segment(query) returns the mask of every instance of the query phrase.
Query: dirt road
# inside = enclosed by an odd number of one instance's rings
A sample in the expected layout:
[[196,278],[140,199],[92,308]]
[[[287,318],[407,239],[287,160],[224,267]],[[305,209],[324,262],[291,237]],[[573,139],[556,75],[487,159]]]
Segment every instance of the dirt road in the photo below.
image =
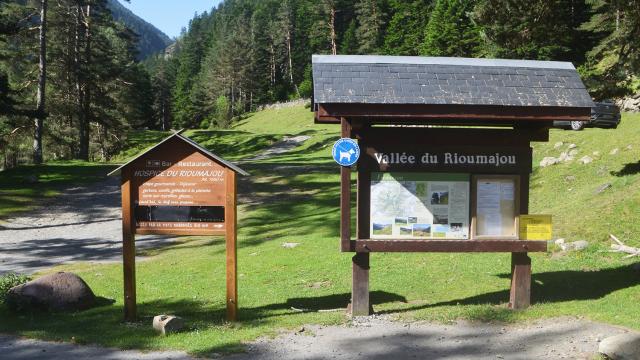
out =
[[[78,261],[122,261],[121,248],[121,227],[119,178],[109,178],[104,181],[86,186],[67,189],[59,196],[46,202],[42,207],[30,213],[0,221],[0,275],[11,271],[28,274],[56,265]],[[159,236],[136,236],[136,246],[142,249],[162,246],[171,242],[170,238]]]

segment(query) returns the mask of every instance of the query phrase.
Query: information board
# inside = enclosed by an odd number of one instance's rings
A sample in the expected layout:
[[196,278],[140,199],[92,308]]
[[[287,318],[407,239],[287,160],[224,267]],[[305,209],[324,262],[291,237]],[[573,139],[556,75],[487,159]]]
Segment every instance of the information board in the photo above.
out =
[[224,230],[224,211],[226,191],[226,168],[219,164],[184,142],[175,141],[170,151],[162,149],[144,156],[133,164],[134,166],[131,172],[134,192],[136,231],[141,233],[176,232],[191,234]]
[[371,183],[370,238],[427,239],[469,239],[469,182],[470,176],[466,174],[403,173],[385,172],[372,173]]

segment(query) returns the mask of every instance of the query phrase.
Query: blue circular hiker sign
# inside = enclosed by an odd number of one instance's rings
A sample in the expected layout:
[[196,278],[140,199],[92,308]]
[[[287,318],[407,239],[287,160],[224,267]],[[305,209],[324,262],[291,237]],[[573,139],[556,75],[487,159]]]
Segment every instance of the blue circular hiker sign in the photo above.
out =
[[332,154],[333,158],[339,165],[344,166],[350,166],[356,163],[359,158],[360,154],[360,150],[358,145],[356,141],[350,138],[342,138],[335,142],[332,150]]

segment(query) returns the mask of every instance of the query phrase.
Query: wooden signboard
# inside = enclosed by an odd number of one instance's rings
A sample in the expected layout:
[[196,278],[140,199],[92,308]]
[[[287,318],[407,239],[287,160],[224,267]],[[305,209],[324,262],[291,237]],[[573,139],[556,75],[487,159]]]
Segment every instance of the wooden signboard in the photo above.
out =
[[122,181],[123,260],[124,272],[125,318],[128,322],[136,319],[135,252],[135,234],[192,235],[222,235],[226,236],[227,319],[233,321],[237,315],[237,265],[236,252],[237,225],[236,214],[237,187],[236,174],[247,175],[242,169],[210,152],[179,133],[176,133],[112,172],[108,175],[120,173]]

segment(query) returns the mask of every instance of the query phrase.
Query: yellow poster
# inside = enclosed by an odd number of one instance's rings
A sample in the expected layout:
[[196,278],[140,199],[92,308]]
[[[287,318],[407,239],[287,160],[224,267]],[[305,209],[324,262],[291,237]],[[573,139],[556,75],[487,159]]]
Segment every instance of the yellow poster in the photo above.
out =
[[552,215],[520,215],[519,220],[519,237],[523,240],[552,240]]

